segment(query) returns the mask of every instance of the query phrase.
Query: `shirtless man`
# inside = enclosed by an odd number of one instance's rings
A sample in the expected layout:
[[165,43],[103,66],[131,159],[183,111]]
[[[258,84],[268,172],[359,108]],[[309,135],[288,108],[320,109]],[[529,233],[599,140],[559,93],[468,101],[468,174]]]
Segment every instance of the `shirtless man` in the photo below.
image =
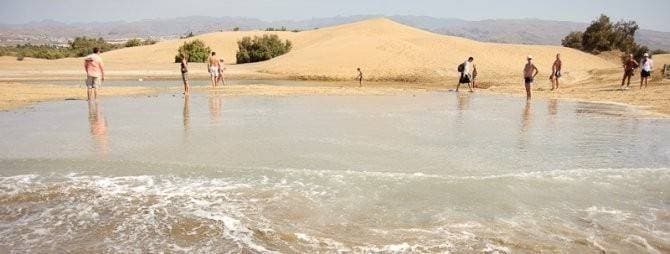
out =
[[210,57],[208,59],[208,63],[207,68],[208,66],[208,71],[210,74],[211,81],[212,83],[212,87],[216,87],[217,85],[219,75],[220,65],[219,59],[220,58],[216,57],[216,52],[212,52]]
[[621,84],[621,90],[624,90],[624,84],[626,84],[626,79],[627,81],[626,89],[630,88],[630,80],[633,75],[635,70],[639,65],[634,59],[633,54],[629,54],[627,60],[623,63],[624,73],[623,78]]
[[550,75],[550,79],[552,83],[552,87],[551,89],[552,91],[560,89],[559,88],[559,79],[561,76],[561,74],[562,62],[560,58],[560,54],[556,54],[556,59],[554,62],[552,66],[552,74]]
[[539,72],[535,65],[532,62],[533,57],[531,55],[527,56],[527,63],[525,66],[523,71],[525,86],[527,96],[527,100],[531,100],[531,86],[533,83],[535,77]]
[[88,101],[95,100],[97,99],[97,88],[101,85],[104,80],[104,65],[100,56],[101,50],[97,47],[93,49],[93,54],[88,55],[84,59],[84,65],[87,76],[86,82],[87,90],[87,95]]

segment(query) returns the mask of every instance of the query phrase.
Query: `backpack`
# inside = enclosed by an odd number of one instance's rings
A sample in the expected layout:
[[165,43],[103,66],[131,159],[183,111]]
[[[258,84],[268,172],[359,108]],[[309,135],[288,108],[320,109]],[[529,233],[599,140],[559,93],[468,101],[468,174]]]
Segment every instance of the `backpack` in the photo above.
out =
[[462,64],[458,65],[458,72],[462,72],[460,73],[464,72],[465,67],[465,63],[460,63]]

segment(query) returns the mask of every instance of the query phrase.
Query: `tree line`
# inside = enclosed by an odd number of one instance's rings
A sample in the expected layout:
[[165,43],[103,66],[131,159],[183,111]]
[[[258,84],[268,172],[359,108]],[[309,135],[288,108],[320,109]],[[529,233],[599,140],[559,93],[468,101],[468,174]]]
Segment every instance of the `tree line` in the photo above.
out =
[[102,38],[90,38],[85,36],[83,37],[77,37],[73,40],[69,41],[67,47],[51,45],[37,45],[27,44],[11,46],[6,46],[0,47],[0,56],[16,56],[18,60],[22,60],[26,57],[48,59],[57,59],[71,57],[81,57],[92,53],[92,49],[96,47],[101,49],[104,52],[127,47],[131,47],[155,44],[155,40],[148,39],[144,40],[135,38],[130,40],[123,44],[113,44],[106,41]]

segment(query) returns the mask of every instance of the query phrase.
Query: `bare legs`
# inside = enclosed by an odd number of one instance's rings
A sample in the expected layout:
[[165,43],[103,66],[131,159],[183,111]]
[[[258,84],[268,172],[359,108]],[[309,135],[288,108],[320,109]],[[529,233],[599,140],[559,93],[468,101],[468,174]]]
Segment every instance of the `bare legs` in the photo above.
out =
[[[630,82],[632,75],[633,74],[628,73],[624,73],[624,74],[621,84],[621,89],[625,88],[624,87],[625,84],[626,86],[626,87],[630,87]],[[626,84],[626,79],[627,81],[627,86]]]
[[559,88],[559,81],[558,77],[554,76],[552,76],[551,80],[552,86],[551,91],[555,91],[556,89],[556,92]]
[[531,100],[531,83],[525,83],[526,94],[527,96],[527,100]]
[[97,100],[97,89],[95,88],[87,88],[87,99],[88,101]]
[[641,77],[640,85],[640,89],[644,88],[642,87],[647,88],[648,82],[649,77]]
[[216,87],[217,85],[217,76],[212,75],[211,78],[212,87]]

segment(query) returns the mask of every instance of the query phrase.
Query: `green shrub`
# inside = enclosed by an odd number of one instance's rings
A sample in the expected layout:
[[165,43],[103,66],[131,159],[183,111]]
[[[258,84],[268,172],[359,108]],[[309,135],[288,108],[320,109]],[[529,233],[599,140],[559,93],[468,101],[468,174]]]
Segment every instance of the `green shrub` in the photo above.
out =
[[582,49],[582,42],[583,32],[579,31],[575,31],[577,32],[572,32],[569,34],[563,39],[562,40],[562,44],[563,46],[577,49]]
[[116,49],[122,48],[122,45],[115,45],[107,42],[102,38],[90,38],[83,36],[85,37],[77,37],[72,41],[69,42],[70,46],[70,49],[74,52],[74,56],[79,57],[85,56],[92,53],[93,48],[97,47],[98,48],[105,52]]
[[256,36],[252,39],[249,37],[243,37],[242,40],[238,41],[238,51],[236,55],[237,64],[265,61],[289,52],[292,47],[292,43],[289,41],[282,42],[277,35],[264,35],[261,37]]
[[134,38],[127,41],[124,46],[127,47],[133,47],[140,46],[144,45],[142,40],[137,38]]
[[157,41],[152,39],[146,39],[145,41],[144,39],[143,45],[152,45],[157,43]]
[[175,57],[175,63],[181,62],[180,54],[187,56],[188,62],[205,62],[208,58],[211,52],[211,47],[206,46],[204,42],[198,39],[189,42],[185,42],[182,46],[179,47],[177,54]]
[[640,29],[635,21],[619,21],[613,24],[608,16],[602,14],[599,18],[595,20],[588,26],[584,32],[572,32],[565,37],[562,41],[562,45],[568,47],[578,49],[587,52],[597,54],[604,51],[619,50],[625,53],[624,59],[628,53],[633,54],[636,59],[640,59],[644,53],[649,51],[648,47],[640,45],[635,42],[635,33]]

